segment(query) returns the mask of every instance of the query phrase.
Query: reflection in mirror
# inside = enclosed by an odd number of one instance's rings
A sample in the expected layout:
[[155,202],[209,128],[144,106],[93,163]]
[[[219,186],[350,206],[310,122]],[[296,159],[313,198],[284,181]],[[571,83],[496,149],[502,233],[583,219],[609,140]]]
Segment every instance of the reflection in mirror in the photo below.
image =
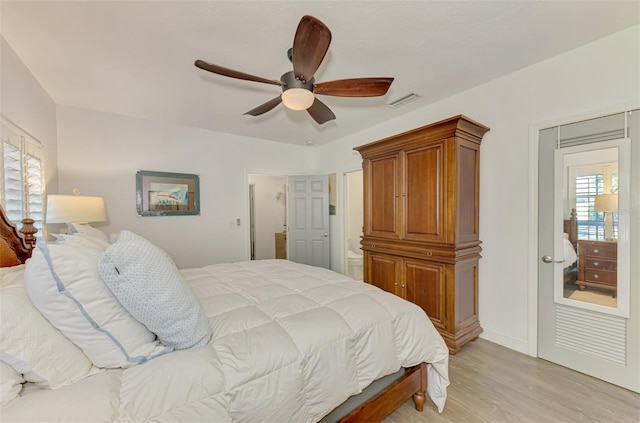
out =
[[564,228],[563,238],[564,267],[564,298],[617,308],[617,280],[618,196],[618,147],[604,149],[564,154],[564,191],[563,200]]

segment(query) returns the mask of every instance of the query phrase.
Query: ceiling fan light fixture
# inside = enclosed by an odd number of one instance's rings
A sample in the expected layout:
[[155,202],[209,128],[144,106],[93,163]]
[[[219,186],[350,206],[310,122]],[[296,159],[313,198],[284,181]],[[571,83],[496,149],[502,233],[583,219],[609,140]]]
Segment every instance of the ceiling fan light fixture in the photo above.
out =
[[307,89],[303,88],[291,88],[284,91],[281,96],[283,104],[288,108],[292,110],[305,110],[309,108],[313,103],[315,99],[314,93]]

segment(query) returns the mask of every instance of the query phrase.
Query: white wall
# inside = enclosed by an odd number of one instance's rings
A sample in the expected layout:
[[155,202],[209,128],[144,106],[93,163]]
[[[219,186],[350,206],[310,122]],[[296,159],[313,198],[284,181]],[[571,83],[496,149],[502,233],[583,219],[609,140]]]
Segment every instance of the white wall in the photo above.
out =
[[56,105],[9,45],[4,38],[0,36],[0,114],[14,124],[42,143],[45,149],[45,181],[47,193],[56,194],[58,189],[57,166]]
[[282,176],[253,174],[250,174],[248,179],[250,184],[254,185],[255,237],[255,260],[275,259],[275,232],[284,232],[285,226],[285,220],[286,212],[285,208],[286,200],[286,188],[287,178]]
[[[544,122],[619,109],[623,106],[639,107],[640,98],[640,26],[636,26],[559,56],[355,134],[317,148],[318,171],[323,173],[338,172],[360,165],[362,160],[351,151],[354,147],[459,114],[463,114],[490,127],[491,131],[485,135],[481,149],[480,212],[480,234],[483,249],[479,272],[479,312],[485,338],[522,352],[529,352],[528,290],[529,264],[535,239],[529,238],[527,225],[531,216],[536,214],[528,202],[537,194],[529,192],[529,146],[530,128]],[[332,233],[341,233],[342,227],[332,227]],[[632,280],[640,280],[640,275],[632,275]],[[343,252],[335,252],[334,257],[341,257]],[[339,225],[343,220],[339,218],[334,221]]]
[[[194,128],[169,125],[116,115],[63,106],[58,106],[59,193],[70,193],[74,187],[80,188],[81,194],[105,197],[109,220],[105,225],[95,225],[108,233],[126,229],[134,231],[163,247],[174,259],[179,267],[193,267],[216,263],[249,259],[248,198],[247,171],[261,169],[283,174],[306,173],[314,169],[313,152],[309,148],[254,139]],[[135,175],[137,170],[162,171],[199,174],[200,180],[201,216],[136,217]],[[237,218],[241,219],[241,227],[232,226]]]

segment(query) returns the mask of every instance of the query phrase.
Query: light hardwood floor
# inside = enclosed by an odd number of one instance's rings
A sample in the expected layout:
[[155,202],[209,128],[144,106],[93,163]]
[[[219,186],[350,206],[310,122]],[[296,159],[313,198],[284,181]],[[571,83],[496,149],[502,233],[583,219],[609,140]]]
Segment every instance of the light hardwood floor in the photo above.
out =
[[482,339],[478,339],[464,347],[458,354],[450,357],[449,370],[451,383],[448,389],[448,397],[443,413],[439,414],[432,402],[428,400],[422,413],[415,410],[412,400],[406,402],[383,421],[384,423],[467,422],[515,423],[580,422],[640,423],[640,395],[630,391],[543,360],[525,355]]

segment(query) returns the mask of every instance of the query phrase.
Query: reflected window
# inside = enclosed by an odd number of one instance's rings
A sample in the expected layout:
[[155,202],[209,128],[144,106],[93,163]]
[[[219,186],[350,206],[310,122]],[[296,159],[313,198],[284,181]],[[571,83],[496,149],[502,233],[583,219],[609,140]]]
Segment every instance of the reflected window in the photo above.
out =
[[[597,174],[592,174],[580,175],[575,177],[575,208],[577,215],[578,224],[577,229],[577,235],[578,239],[598,240],[613,239],[618,239],[618,222],[616,209],[611,207],[607,210],[607,205],[612,202],[617,203],[616,199],[606,196],[606,194],[617,194],[618,190],[618,173],[611,173],[610,192],[605,192],[604,176],[601,172]],[[611,234],[607,234],[605,223],[606,219],[611,217]],[[608,200],[606,201],[596,201],[598,200]],[[612,213],[608,217],[607,213]]]

